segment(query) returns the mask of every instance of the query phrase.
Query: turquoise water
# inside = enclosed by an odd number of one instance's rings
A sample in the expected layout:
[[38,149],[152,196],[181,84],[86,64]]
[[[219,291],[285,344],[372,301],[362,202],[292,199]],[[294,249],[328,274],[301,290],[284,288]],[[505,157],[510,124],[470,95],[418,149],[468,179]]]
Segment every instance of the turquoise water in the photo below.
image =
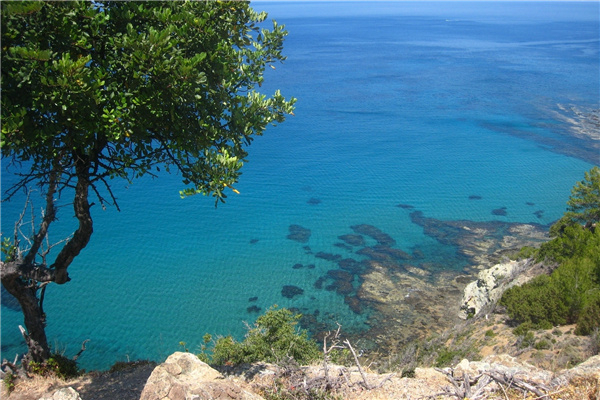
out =
[[[295,115],[254,142],[235,195],[216,209],[211,198],[179,198],[179,177],[166,175],[114,186],[122,211],[94,209],[95,232],[89,245],[69,269],[72,282],[47,289],[48,338],[55,348],[74,355],[84,339],[91,339],[79,362],[84,369],[105,369],[117,361],[137,358],[160,360],[179,348],[182,340],[195,352],[205,333],[243,337],[244,321],[251,322],[259,315],[247,310],[254,305],[264,310],[273,304],[297,308],[308,315],[318,310],[318,323],[340,322],[346,330],[366,330],[370,309],[356,315],[336,291],[315,288],[315,282],[339,265],[316,255],[324,252],[360,260],[365,258],[339,246],[338,236],[354,233],[351,226],[367,223],[390,235],[404,252],[422,251],[426,260],[460,271],[467,261],[455,255],[457,250],[423,234],[422,228],[412,223],[409,214],[416,209],[434,219],[550,223],[562,216],[571,188],[599,159],[588,142],[571,136],[571,126],[556,114],[560,105],[585,110],[599,109],[599,3],[484,3],[256,3],[290,31],[285,47],[288,60],[266,76],[265,94],[279,87],[285,95],[299,98]],[[17,327],[23,317],[2,297],[2,356],[11,359],[23,348]],[[2,232],[9,232],[23,202],[18,198],[2,205]],[[290,224],[311,230],[306,243],[288,239]],[[68,208],[64,208],[54,238],[58,238],[73,225]],[[305,292],[290,299],[282,296],[283,285],[299,286]],[[3,189],[13,178],[2,170]],[[500,207],[507,207],[505,216],[491,214]],[[368,246],[376,242],[365,236]]]

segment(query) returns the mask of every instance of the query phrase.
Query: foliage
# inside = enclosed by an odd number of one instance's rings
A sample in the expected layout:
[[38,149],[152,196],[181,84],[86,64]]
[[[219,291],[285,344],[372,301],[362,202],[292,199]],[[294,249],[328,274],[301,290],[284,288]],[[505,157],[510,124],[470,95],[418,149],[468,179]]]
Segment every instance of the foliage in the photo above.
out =
[[226,197],[224,190],[235,183],[247,153],[244,148],[271,123],[283,121],[285,114],[291,113],[293,101],[286,101],[278,91],[270,99],[254,90],[262,84],[265,66],[284,59],[281,52],[286,30],[274,21],[272,30],[259,28],[268,14],[255,12],[247,2],[103,2],[74,1],[70,2],[3,2],[2,7],[2,156],[31,162],[31,175],[42,180],[49,172],[59,167],[63,186],[68,183],[78,158],[91,158],[92,180],[105,182],[106,178],[120,177],[128,179],[150,173],[155,166],[178,169],[187,187],[181,195],[210,194],[221,200]]
[[583,335],[589,335],[600,329],[600,290],[597,289],[587,300],[581,312],[577,321],[577,326],[574,334]]
[[308,391],[303,390],[294,386],[290,386],[284,379],[277,379],[272,387],[264,388],[261,394],[266,400],[342,400],[342,396],[337,396],[327,391],[316,389],[311,389]]
[[3,383],[9,395],[13,391],[15,387],[15,382],[17,378],[18,377],[14,374],[10,372],[9,372],[4,375],[3,379]]
[[519,260],[531,258],[536,256],[539,250],[531,246],[524,246],[516,253],[511,255],[510,258],[514,260]]
[[80,372],[76,362],[58,353],[53,353],[47,361],[43,362],[37,362],[33,361],[29,363],[28,370],[33,373],[38,375],[45,376],[54,375],[62,379],[66,379],[78,376]]
[[261,361],[270,362],[281,362],[291,358],[301,364],[307,364],[319,358],[320,354],[317,344],[308,337],[308,333],[304,330],[299,330],[296,326],[301,315],[293,313],[287,309],[274,306],[257,318],[254,326],[250,328],[243,342],[238,342],[230,336],[218,338],[215,343],[212,353],[211,362],[216,365],[231,365]]
[[561,235],[564,229],[568,226],[579,224],[588,226],[592,226],[600,221],[600,168],[596,166],[584,174],[584,180],[576,183],[571,192],[571,195],[567,203],[567,211],[561,219],[550,228],[550,233],[553,237]]
[[521,286],[508,289],[501,298],[500,304],[506,306],[509,316],[521,325],[520,330],[525,331],[529,329],[548,329],[553,326],[573,323],[577,323],[576,333],[588,335],[596,327],[600,326],[600,250],[600,230],[595,225],[598,221],[600,206],[600,170],[595,167],[585,174],[585,180],[576,184],[568,204],[568,210],[563,218],[553,225],[551,231],[555,237],[541,246],[537,255],[538,261],[555,262],[560,263],[550,276],[542,275]]
[[[1,126],[0,146],[3,164],[18,177],[17,184],[6,189],[6,199],[37,184],[46,200],[42,221],[27,239],[26,247],[3,240],[2,284],[21,304],[27,330],[28,358],[41,364],[50,356],[46,335],[41,293],[49,282],[64,284],[70,280],[67,269],[89,242],[93,229],[91,195],[103,207],[112,204],[118,207],[110,179],[119,178],[128,182],[145,175],[156,176],[161,169],[179,174],[183,182],[182,197],[197,194],[213,196],[216,204],[225,199],[227,190],[239,193],[233,186],[240,176],[248,145],[270,125],[282,122],[293,110],[294,99],[286,100],[278,90],[269,97],[258,91],[264,80],[264,70],[285,59],[281,52],[286,30],[274,21],[269,29],[266,25],[267,14],[254,11],[247,2],[219,1],[160,1],[152,2],[108,1],[20,2],[1,2],[2,67]],[[57,252],[53,261],[42,250],[51,225],[58,217],[57,197],[72,205],[78,228],[58,246],[45,246]]]

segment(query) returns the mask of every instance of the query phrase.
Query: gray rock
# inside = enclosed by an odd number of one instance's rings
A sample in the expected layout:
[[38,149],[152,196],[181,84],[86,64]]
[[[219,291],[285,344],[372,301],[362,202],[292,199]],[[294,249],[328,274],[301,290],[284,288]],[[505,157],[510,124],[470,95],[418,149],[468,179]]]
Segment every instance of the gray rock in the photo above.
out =
[[42,397],[38,400],[82,400],[78,392],[74,389],[70,387],[66,387],[58,390],[50,396]]
[[497,302],[501,297],[505,290],[515,285],[523,284],[528,278],[518,276],[529,267],[529,260],[522,260],[520,261],[510,261],[506,263],[498,264],[488,269],[479,272],[477,280],[470,283],[465,287],[463,298],[458,316],[463,319],[476,315],[487,305]]
[[[586,361],[570,369],[565,370],[561,373],[553,380],[553,384],[563,386],[575,379],[592,379],[596,380],[600,386],[600,354],[590,358]],[[599,394],[600,396],[600,387],[598,385]]]
[[156,367],[150,376],[142,392],[140,400],[196,400],[209,399],[260,400],[264,398],[251,392],[232,380],[226,379],[218,372],[192,354],[180,352],[176,352],[167,358],[165,362]]

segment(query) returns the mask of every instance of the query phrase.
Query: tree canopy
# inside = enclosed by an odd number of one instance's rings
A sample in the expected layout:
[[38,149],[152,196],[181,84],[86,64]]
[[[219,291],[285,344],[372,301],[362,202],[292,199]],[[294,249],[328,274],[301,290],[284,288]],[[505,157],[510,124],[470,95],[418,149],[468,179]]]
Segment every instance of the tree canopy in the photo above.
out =
[[[68,281],[67,267],[87,244],[93,231],[89,196],[94,195],[102,206],[117,204],[111,190],[111,178],[133,179],[163,169],[180,173],[183,183],[182,196],[202,193],[222,202],[239,177],[248,146],[256,135],[261,135],[268,125],[284,121],[286,115],[292,113],[295,99],[286,100],[278,90],[270,98],[258,91],[263,82],[265,68],[285,59],[281,52],[286,30],[274,21],[270,29],[263,28],[267,14],[253,11],[248,2],[163,1],[159,2],[84,1],[30,2],[1,2],[2,18],[2,118],[1,149],[4,164],[18,163],[19,183],[7,190],[8,197],[34,184],[40,185],[46,195],[46,208],[42,222],[34,234],[31,246],[24,250],[16,242],[2,264],[2,284],[19,300],[25,314],[35,305],[41,305],[36,292],[47,282],[64,283]],[[50,225],[56,218],[55,197],[66,188],[72,188],[74,212],[79,224],[73,235],[59,251],[52,263],[40,263],[37,255]],[[37,330],[26,315],[27,341],[43,341]],[[41,343],[43,349],[34,354],[36,361],[47,357],[47,344]]]

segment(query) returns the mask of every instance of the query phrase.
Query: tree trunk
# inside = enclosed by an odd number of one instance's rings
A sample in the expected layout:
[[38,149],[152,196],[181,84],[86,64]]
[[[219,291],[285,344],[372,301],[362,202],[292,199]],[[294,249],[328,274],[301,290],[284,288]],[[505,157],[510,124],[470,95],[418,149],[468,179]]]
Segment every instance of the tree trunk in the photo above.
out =
[[93,232],[93,225],[88,198],[90,184],[89,175],[90,164],[88,159],[77,155],[75,163],[75,173],[77,181],[73,206],[75,215],[79,222],[78,228],[60,251],[52,265],[36,264],[35,260],[42,241],[46,236],[49,225],[55,219],[54,196],[56,185],[56,174],[51,176],[51,181],[46,199],[46,210],[45,217],[38,231],[34,237],[34,242],[25,258],[0,262],[1,281],[3,285],[18,301],[22,309],[26,331],[22,332],[29,350],[23,361],[23,365],[27,368],[29,362],[46,362],[50,356],[50,351],[45,333],[46,319],[42,306],[42,299],[38,298],[37,290],[45,283],[52,282],[63,284],[70,280],[67,269],[74,259],[88,243]]
[[14,279],[2,279],[2,283],[6,290],[14,296],[18,301],[21,307],[24,318],[24,322],[27,331],[23,333],[29,351],[22,364],[26,366],[32,361],[37,362],[44,362],[49,358],[50,352],[45,331],[46,319],[37,296],[37,286],[28,285],[19,278]]

